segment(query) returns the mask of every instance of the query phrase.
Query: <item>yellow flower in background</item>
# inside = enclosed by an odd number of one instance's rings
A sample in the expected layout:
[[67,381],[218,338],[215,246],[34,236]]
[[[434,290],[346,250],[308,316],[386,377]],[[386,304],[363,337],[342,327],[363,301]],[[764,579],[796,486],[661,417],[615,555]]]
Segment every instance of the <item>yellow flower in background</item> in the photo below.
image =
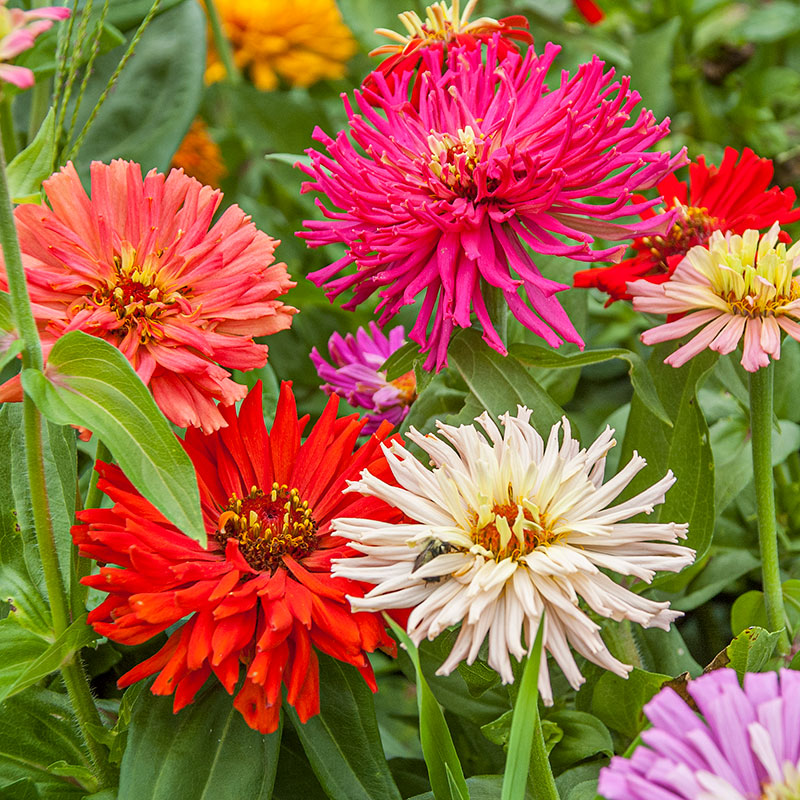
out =
[[[268,91],[276,88],[281,79],[293,86],[306,87],[322,79],[336,79],[344,76],[346,63],[357,51],[357,44],[333,0],[214,0],[223,28],[232,45],[235,63],[252,81],[257,88]],[[210,84],[225,77],[225,68],[211,45],[205,79]]]
[[210,136],[205,123],[201,118],[196,118],[190,128],[173,157],[170,167],[177,168],[182,168],[186,174],[197,179],[201,183],[218,189],[220,181],[228,173],[222,158],[220,149]]

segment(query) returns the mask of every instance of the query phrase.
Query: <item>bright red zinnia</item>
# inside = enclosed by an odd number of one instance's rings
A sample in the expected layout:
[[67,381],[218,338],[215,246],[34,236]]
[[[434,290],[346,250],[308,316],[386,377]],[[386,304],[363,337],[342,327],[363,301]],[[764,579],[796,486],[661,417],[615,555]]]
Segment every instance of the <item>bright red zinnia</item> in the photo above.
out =
[[[648,236],[635,239],[632,245],[635,255],[614,266],[590,269],[575,273],[574,286],[582,288],[597,288],[609,295],[608,304],[621,299],[631,300],[626,284],[641,278],[658,285],[668,280],[679,263],[692,247],[705,244],[715,230],[743,235],[746,229],[766,230],[776,222],[784,225],[800,219],[800,209],[792,209],[796,198],[793,188],[782,190],[775,186],[769,188],[773,175],[772,161],[758,156],[747,147],[740,155],[735,149],[727,147],[719,167],[712,165],[707,166],[703,155],[690,165],[688,182],[681,182],[672,174],[657,185],[665,207],[656,211],[649,209],[640,214],[642,219],[650,219],[661,214],[678,212],[671,230],[665,236]],[[790,242],[787,232],[781,232],[781,241]]]
[[331,560],[355,555],[344,539],[331,533],[330,520],[341,515],[394,520],[398,513],[379,500],[341,491],[366,468],[392,478],[379,446],[392,427],[387,423],[356,451],[352,451],[365,421],[354,415],[337,419],[338,398],[333,395],[303,444],[300,438],[309,417],[298,418],[290,383],[283,383],[272,430],[268,433],[263,420],[260,384],[248,394],[237,417],[233,407],[220,409],[228,427],[207,436],[188,430],[184,446],[196,468],[208,540],[205,548],[172,525],[138,493],[115,465],[99,464],[99,486],[114,502],[113,508],[84,510],[71,532],[81,554],[109,564],[83,582],[109,595],[89,616],[96,632],[124,645],[144,642],[186,618],[159,651],[120,678],[121,688],[158,672],[152,693],[173,696],[175,712],[189,704],[212,671],[230,694],[244,676],[234,704],[251,727],[267,734],[278,727],[282,688],[303,723],[319,711],[319,673],[315,649],[356,667],[374,692],[377,687],[366,653],[392,644],[379,617],[370,613],[352,613],[346,595],[363,596],[359,583],[330,576]]
[[[278,299],[294,286],[284,264],[273,263],[277,241],[259,230],[236,204],[226,209],[212,226],[212,222],[222,200],[222,194],[175,169],[165,175],[152,170],[142,179],[140,164],[117,160],[108,165],[95,161],[91,167],[91,199],[86,193],[71,162],[43,183],[50,205],[22,204],[14,212],[31,299],[46,355],[61,335],[76,329],[107,340],[123,351],[165,415],[179,427],[197,426],[210,433],[226,423],[214,400],[227,406],[243,398],[247,388],[231,380],[228,369],[248,370],[265,366],[268,348],[252,339],[288,328],[296,310]],[[0,387],[0,401],[22,399],[18,377]],[[0,289],[8,290],[4,266],[0,257]]]

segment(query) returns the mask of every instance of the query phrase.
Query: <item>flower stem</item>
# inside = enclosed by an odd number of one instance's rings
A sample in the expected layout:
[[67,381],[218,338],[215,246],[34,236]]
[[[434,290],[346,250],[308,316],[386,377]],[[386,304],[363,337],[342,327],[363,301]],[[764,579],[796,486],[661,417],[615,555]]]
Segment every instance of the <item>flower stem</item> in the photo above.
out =
[[762,565],[762,579],[768,625],[771,631],[783,630],[779,645],[781,652],[787,652],[789,648],[782,591],[778,550],[776,516],[772,466],[773,371],[772,363],[750,374],[750,420],[755,489],[757,504],[759,545]]
[[9,157],[13,158],[17,151],[17,141],[13,119],[10,98],[0,88],[0,132],[2,141],[3,149],[9,153]]
[[[52,616],[53,630],[56,637],[62,634],[70,624],[69,604],[59,566],[54,529],[46,483],[42,426],[42,416],[30,397],[25,395],[23,399],[23,419],[26,462],[36,539]],[[0,246],[4,255],[11,305],[17,329],[24,343],[23,368],[42,369],[43,359],[38,333],[29,298],[7,181],[4,150],[0,141]],[[87,747],[95,767],[95,775],[103,788],[114,784],[105,748],[91,735],[92,725],[103,727],[78,655],[60,668]]]
[[230,43],[223,30],[218,12],[214,0],[204,0],[216,50],[225,69],[228,82],[234,84],[241,82],[241,74],[235,63]]

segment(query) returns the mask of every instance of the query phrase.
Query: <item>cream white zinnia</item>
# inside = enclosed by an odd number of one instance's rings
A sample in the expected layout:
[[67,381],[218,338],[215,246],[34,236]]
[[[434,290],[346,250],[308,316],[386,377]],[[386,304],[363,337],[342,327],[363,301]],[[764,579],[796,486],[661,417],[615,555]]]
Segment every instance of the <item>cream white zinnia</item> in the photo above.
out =
[[[584,681],[569,646],[585,658],[623,677],[632,669],[612,656],[600,636],[598,624],[579,606],[579,596],[596,615],[667,629],[680,612],[631,592],[602,572],[607,570],[649,582],[658,570],[677,571],[694,561],[694,550],[675,544],[687,534],[687,524],[622,522],[642,512],[649,514],[675,480],[671,470],[654,485],[625,502],[609,507],[646,463],[638,454],[615,476],[603,484],[606,454],[615,443],[610,427],[587,449],[581,449],[566,420],[553,426],[546,445],[530,423],[530,410],[519,406],[517,415],[502,415],[503,434],[486,413],[477,419],[486,434],[473,425],[456,427],[437,422],[439,434],[422,435],[412,428],[406,436],[427,453],[434,467],[430,471],[397,441],[384,449],[398,486],[389,485],[365,471],[347,490],[375,496],[402,510],[410,520],[402,524],[355,518],[334,519],[333,528],[364,555],[335,562],[333,574],[375,585],[364,597],[349,597],[353,610],[411,609],[407,631],[414,642],[434,638],[448,627],[461,623],[459,636],[438,674],[449,674],[462,660],[473,663],[485,638],[489,638],[488,661],[506,684],[513,681],[510,654],[520,660],[530,649],[545,609],[544,645],[575,689]],[[545,661],[538,680],[545,703],[553,700]]]

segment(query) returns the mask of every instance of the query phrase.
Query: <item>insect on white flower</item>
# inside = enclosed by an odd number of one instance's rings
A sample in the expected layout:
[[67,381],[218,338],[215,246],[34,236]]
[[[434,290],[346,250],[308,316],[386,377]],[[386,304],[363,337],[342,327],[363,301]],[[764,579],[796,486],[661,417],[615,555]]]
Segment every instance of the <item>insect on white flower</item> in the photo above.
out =
[[[623,677],[632,669],[612,656],[599,634],[600,627],[579,607],[579,597],[596,615],[666,629],[681,612],[670,610],[668,603],[649,600],[616,583],[603,569],[650,582],[657,570],[678,571],[693,561],[695,551],[675,543],[687,535],[687,524],[622,522],[642,512],[649,514],[676,480],[671,471],[651,487],[614,507],[609,507],[647,462],[636,453],[621,471],[604,483],[605,458],[615,441],[608,427],[588,449],[581,449],[566,418],[553,426],[546,444],[530,423],[531,410],[519,406],[516,416],[502,415],[503,434],[486,412],[477,419],[486,434],[473,425],[454,427],[437,421],[438,434],[423,435],[412,428],[406,436],[429,455],[434,469],[429,470],[398,442],[383,448],[398,486],[389,485],[365,471],[346,490],[373,495],[402,510],[410,521],[398,524],[366,519],[339,518],[332,525],[363,556],[335,562],[333,574],[375,585],[363,598],[350,597],[353,610],[411,609],[407,632],[417,644],[424,638],[432,639],[451,626],[461,623],[460,634],[438,674],[449,674],[463,659],[472,664],[488,634],[489,663],[506,683],[513,682],[510,654],[520,659],[530,650],[544,609],[544,645],[575,689],[584,681],[570,650]],[[549,674],[544,660],[539,682],[543,700],[552,702]]]

